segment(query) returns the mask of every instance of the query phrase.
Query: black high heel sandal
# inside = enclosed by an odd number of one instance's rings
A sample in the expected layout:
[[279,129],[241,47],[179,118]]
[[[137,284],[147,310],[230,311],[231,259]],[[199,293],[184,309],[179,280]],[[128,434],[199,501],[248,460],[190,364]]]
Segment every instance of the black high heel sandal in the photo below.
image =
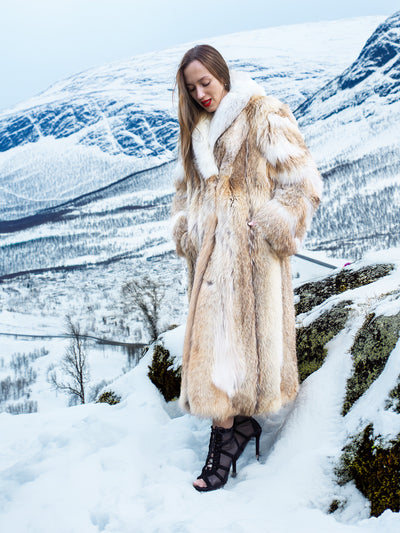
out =
[[258,422],[252,417],[242,416],[239,415],[234,417],[234,422],[233,426],[234,432],[234,436],[238,446],[237,452],[234,457],[232,472],[232,477],[236,477],[236,461],[243,452],[251,438],[255,437],[256,441],[256,459],[259,460],[260,453],[259,448],[260,438],[262,431],[262,429]]
[[202,479],[206,483],[205,487],[193,485],[195,489],[201,492],[216,490],[224,486],[228,479],[231,466],[236,474],[236,456],[239,445],[235,437],[234,431],[234,427],[226,429],[212,426],[208,453],[206,461],[201,473],[197,479]]
[[195,489],[201,492],[216,490],[224,486],[228,479],[231,466],[232,466],[232,477],[236,477],[236,461],[242,453],[250,439],[256,437],[256,457],[259,461],[259,443],[262,430],[257,421],[251,417],[239,416],[235,416],[232,428],[227,429],[219,427],[211,427],[211,433],[208,453],[206,462],[198,479],[204,480],[206,484],[205,488],[194,485]]

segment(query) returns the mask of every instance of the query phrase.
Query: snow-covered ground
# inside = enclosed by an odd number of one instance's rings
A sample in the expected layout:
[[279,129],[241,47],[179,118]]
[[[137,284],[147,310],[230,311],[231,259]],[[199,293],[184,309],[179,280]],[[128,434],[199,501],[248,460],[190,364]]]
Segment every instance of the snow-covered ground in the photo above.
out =
[[[355,431],[362,421],[372,420],[384,435],[400,431],[399,416],[383,409],[383,399],[394,385],[400,370],[400,342],[394,349],[382,374],[344,418],[340,414],[351,363],[349,351],[356,332],[369,312],[395,314],[400,308],[399,298],[394,295],[400,284],[400,249],[367,257],[365,264],[386,261],[395,262],[398,267],[390,274],[369,285],[333,296],[331,304],[350,299],[354,301],[354,309],[345,328],[328,345],[328,356],[324,365],[304,382],[297,398],[292,405],[265,419],[259,419],[263,428],[260,463],[254,459],[254,442],[250,443],[238,463],[238,476],[219,491],[199,494],[190,485],[201,469],[207,450],[210,422],[181,413],[175,402],[166,403],[146,375],[152,356],[152,348],[135,368],[116,379],[110,386],[122,399],[118,405],[92,404],[67,408],[58,407],[35,414],[15,416],[4,413],[0,414],[0,531],[18,533],[88,533],[100,531],[118,533],[225,532],[312,533],[349,532],[398,533],[400,526],[400,514],[387,511],[377,518],[369,518],[369,504],[351,484],[339,488],[334,481],[333,468],[348,435]],[[162,335],[161,341],[178,359],[182,349],[184,325]],[[329,515],[327,511],[333,499],[340,497],[347,499],[347,505],[339,514]]]

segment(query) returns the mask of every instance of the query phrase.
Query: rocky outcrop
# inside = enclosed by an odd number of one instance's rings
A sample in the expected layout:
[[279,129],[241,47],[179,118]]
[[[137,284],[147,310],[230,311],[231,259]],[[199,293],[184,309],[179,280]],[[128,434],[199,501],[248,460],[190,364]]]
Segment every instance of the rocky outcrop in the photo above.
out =
[[[342,408],[343,426],[347,435],[340,457],[336,461],[335,474],[337,483],[342,487],[349,483],[355,485],[368,501],[371,516],[378,516],[387,509],[400,512],[400,434],[396,434],[396,428],[400,427],[397,417],[400,413],[400,374],[395,385],[388,390],[385,384],[389,379],[382,374],[390,358],[397,356],[394,352],[400,336],[400,297],[398,265],[390,262],[357,267],[353,265],[321,280],[304,284],[296,290],[298,319],[297,346],[300,377],[302,381],[322,365],[328,352],[327,342],[344,329],[348,330],[358,321],[360,325],[355,334],[348,352],[352,360],[352,368],[347,380]],[[346,496],[333,501],[328,511],[340,515],[346,508]],[[369,398],[364,411],[356,403],[368,394]],[[382,421],[385,411],[391,411],[393,416]],[[375,410],[368,410],[369,403],[376,406]],[[380,379],[379,387],[371,388]],[[393,381],[398,376],[388,376]]]

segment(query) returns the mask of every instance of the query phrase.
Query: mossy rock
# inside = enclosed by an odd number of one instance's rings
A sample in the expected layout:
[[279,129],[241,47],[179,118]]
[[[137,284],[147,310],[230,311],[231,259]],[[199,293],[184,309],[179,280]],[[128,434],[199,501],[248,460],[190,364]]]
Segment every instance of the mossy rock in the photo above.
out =
[[395,412],[400,414],[400,377],[399,375],[397,385],[395,386],[389,394],[389,397],[384,408],[393,410]]
[[342,293],[347,290],[354,289],[369,284],[389,274],[394,268],[394,264],[379,264],[377,265],[363,267],[357,270],[345,269],[324,279],[319,281],[306,283],[295,289],[295,295],[299,296],[299,300],[295,307],[297,314],[307,312],[327,299],[332,296]]
[[148,375],[153,384],[154,384],[163,395],[166,401],[170,401],[178,397],[180,393],[181,377],[181,369],[173,369],[173,363],[174,363],[169,351],[161,345],[156,345],[154,349],[152,364],[148,367],[149,369]]
[[343,484],[353,480],[358,490],[371,502],[371,515],[377,517],[387,509],[396,512],[400,512],[400,434],[388,443],[384,443],[380,436],[375,437],[373,433],[373,425],[369,424],[362,433],[354,437],[351,441],[343,450],[339,466],[336,471],[339,483]]
[[106,403],[110,405],[114,405],[120,403],[121,398],[114,392],[112,391],[107,391],[103,393],[102,393],[96,402],[97,403]]
[[376,316],[372,312],[365,320],[354,341],[351,351],[353,359],[353,372],[351,376],[347,381],[346,394],[342,412],[343,415],[347,414],[356,401],[359,399],[381,373],[400,336],[400,313],[390,316]]
[[308,326],[296,328],[296,344],[299,374],[300,382],[304,381],[309,375],[317,370],[322,366],[327,354],[326,344],[330,340],[342,330],[347,320],[352,301],[343,301],[324,313]]

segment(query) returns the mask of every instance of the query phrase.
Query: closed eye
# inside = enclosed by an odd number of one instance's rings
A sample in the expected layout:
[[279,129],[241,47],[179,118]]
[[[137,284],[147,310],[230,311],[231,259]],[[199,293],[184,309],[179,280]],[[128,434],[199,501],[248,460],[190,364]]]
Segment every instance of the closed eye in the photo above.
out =
[[[193,86],[188,87],[187,85],[187,88],[188,92],[193,92],[195,89],[195,87]],[[211,81],[206,81],[208,82],[203,82],[202,85],[204,87],[206,87],[210,85]]]

